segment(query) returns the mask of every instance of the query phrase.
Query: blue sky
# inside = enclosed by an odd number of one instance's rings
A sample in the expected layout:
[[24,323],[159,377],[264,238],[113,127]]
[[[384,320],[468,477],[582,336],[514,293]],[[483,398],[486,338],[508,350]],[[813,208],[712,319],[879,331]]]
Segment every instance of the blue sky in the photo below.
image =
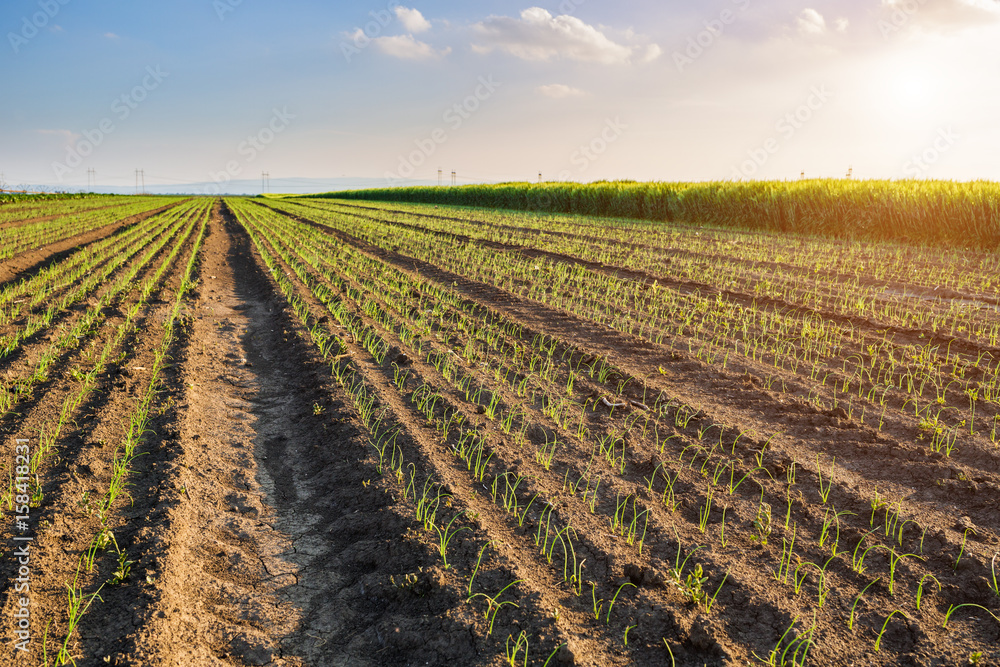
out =
[[589,181],[601,179],[686,180],[843,176],[852,166],[855,177],[1000,179],[1000,88],[1000,4],[995,0],[920,0],[636,2],[561,0],[550,2],[354,2],[192,0],[85,3],[81,0],[6,0],[0,8],[0,87],[0,170],[8,183],[35,183],[71,189],[87,187],[89,169],[103,186],[132,186],[137,168],[143,168],[148,186],[255,180],[266,170],[274,182],[295,177],[305,189],[334,178],[436,182],[438,169],[462,182],[545,179]]

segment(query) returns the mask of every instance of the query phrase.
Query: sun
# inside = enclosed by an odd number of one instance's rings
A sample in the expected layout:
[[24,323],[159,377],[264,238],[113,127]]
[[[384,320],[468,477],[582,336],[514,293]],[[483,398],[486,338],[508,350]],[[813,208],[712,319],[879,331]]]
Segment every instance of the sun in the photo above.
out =
[[947,79],[939,65],[913,52],[902,54],[895,54],[866,68],[871,111],[897,122],[915,121],[926,122],[928,118],[936,117],[941,108],[948,101],[943,93],[947,87]]
[[911,70],[898,73],[891,77],[887,87],[887,92],[896,103],[896,105],[912,110],[924,108],[930,105],[933,99],[933,85],[928,76],[921,72]]

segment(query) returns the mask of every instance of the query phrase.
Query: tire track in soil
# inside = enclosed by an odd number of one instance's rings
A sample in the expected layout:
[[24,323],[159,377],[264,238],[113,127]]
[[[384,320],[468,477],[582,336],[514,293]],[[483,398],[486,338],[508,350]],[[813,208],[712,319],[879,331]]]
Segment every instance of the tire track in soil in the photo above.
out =
[[[131,644],[127,665],[308,665],[471,664],[475,661],[475,639],[466,625],[448,619],[445,611],[456,606],[455,592],[431,585],[425,597],[400,599],[388,578],[433,562],[404,535],[411,521],[397,514],[385,492],[361,484],[371,473],[357,463],[367,457],[364,436],[325,367],[297,333],[269,279],[253,255],[249,239],[234,221],[223,221],[216,210],[206,244],[191,336],[180,377],[185,393],[179,422],[180,452],[174,486],[183,490],[181,503],[171,511],[162,545],[165,563],[154,602]],[[431,635],[445,638],[445,647],[426,640]]]

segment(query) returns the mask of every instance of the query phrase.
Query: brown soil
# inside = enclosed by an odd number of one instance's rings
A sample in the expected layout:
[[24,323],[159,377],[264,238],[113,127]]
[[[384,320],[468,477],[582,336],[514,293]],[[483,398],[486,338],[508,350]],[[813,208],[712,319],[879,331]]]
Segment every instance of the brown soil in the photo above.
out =
[[[646,665],[763,664],[790,624],[801,632],[816,622],[808,664],[960,665],[982,650],[984,665],[1000,659],[1000,622],[969,606],[941,627],[950,605],[974,603],[1000,615],[1000,599],[991,588],[990,558],[1000,547],[1000,456],[984,436],[969,437],[952,457],[928,456],[911,422],[892,410],[878,429],[843,410],[817,409],[810,384],[799,374],[742,357],[722,367],[699,360],[682,341],[656,344],[495,287],[298,214],[331,248],[347,248],[372,262],[364,275],[337,263],[320,270],[276,260],[276,269],[302,302],[293,309],[261,253],[297,252],[275,237],[255,243],[236,214],[220,201],[213,208],[179,330],[154,404],[153,419],[129,477],[128,500],[113,505],[107,523],[132,569],[121,580],[103,585],[66,645],[77,665],[500,665],[523,637],[534,665]],[[130,414],[146,388],[163,328],[194,243],[191,234],[91,396],[75,410],[38,482],[44,499],[31,509],[31,643],[26,654],[15,649],[17,529],[7,524],[0,568],[1,664],[33,665],[52,660],[67,633],[67,587],[100,523],[94,504],[108,481]],[[589,439],[559,425],[543,398],[528,400],[460,354],[472,338],[441,315],[439,328],[416,345],[365,307],[400,314],[381,281],[412,280],[410,317],[435,286],[459,294],[467,313],[507,323],[497,349],[529,349],[542,334],[555,341],[553,386],[564,395],[568,369],[603,357],[615,370],[605,381],[581,372],[572,395],[590,398]],[[124,317],[124,300],[78,347],[61,353],[48,379],[11,414],[0,417],[2,479],[13,469],[15,437],[38,443],[37,430],[57,417],[81,370]],[[804,565],[801,592],[774,576],[793,531],[785,528],[786,506],[798,533],[791,568],[831,556],[815,545],[827,514],[819,492],[835,456],[832,496],[839,520],[840,554],[826,573],[832,583],[825,605],[815,605],[821,580]],[[348,368],[366,385],[406,464],[398,477],[382,466],[356,405],[330,367]],[[32,272],[157,211],[0,263],[0,285]],[[476,428],[492,455],[479,479],[457,454],[457,436],[442,437],[433,424],[447,414]],[[870,499],[881,495],[900,510],[899,551],[872,549],[862,573],[851,568],[851,550],[861,541],[887,541]],[[389,346],[382,362],[342,327],[313,289],[318,285]],[[708,593],[720,591],[711,609],[692,603],[670,573],[686,557],[703,568]],[[641,285],[652,277],[542,251],[484,243],[496,252],[553,259]],[[753,479],[717,499],[699,530],[710,472],[724,461]],[[115,576],[117,549],[108,546],[79,580],[88,595]],[[493,397],[502,410],[525,404],[528,427],[520,440],[485,412]],[[575,591],[565,572],[569,553],[546,533],[571,524],[574,557],[584,562],[582,588]],[[428,354],[454,355],[455,367],[487,390],[478,399],[460,391]],[[433,529],[416,518],[412,486],[442,493]],[[45,337],[0,367],[7,379],[21,378],[36,362]],[[641,549],[612,526],[620,510],[629,519],[648,507]],[[519,512],[507,512],[490,482],[518,478]],[[325,361],[299,315],[344,345]],[[619,461],[595,453],[597,435],[624,432]],[[773,509],[773,531],[768,542],[752,539],[762,502]],[[676,508],[666,507],[659,469],[675,470]],[[414,399],[422,383],[438,389],[441,401],[427,412]],[[921,575],[934,572],[941,586],[923,585],[923,607],[912,608]],[[685,426],[674,426],[680,401],[699,410]],[[601,476],[600,492],[589,497],[571,484]],[[666,424],[667,445],[642,428],[642,420]],[[454,516],[458,531],[441,556],[441,531]],[[544,467],[537,453],[558,436],[560,447]],[[706,432],[724,454],[699,448]],[[553,551],[539,553],[542,532]]]

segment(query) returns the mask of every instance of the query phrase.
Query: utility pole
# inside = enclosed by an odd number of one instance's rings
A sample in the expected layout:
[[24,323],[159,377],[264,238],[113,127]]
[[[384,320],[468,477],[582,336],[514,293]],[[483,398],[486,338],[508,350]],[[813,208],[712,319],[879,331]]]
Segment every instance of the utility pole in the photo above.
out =
[[538,175],[538,181],[540,185],[542,182],[542,172],[539,172]]
[[93,168],[88,168],[88,187],[92,192],[96,184],[96,170]]
[[138,195],[139,193],[139,169],[136,169],[135,172],[136,177],[135,190],[135,194]]
[[266,192],[265,187],[265,173],[266,172],[262,171],[261,176],[261,194],[263,194]]
[[457,178],[456,171],[453,170],[451,173],[451,185],[454,186],[457,184]]
[[438,187],[442,187],[443,170],[439,168],[438,171]]
[[142,185],[142,194],[144,195],[146,194],[144,180],[144,170],[140,170],[140,173]]

